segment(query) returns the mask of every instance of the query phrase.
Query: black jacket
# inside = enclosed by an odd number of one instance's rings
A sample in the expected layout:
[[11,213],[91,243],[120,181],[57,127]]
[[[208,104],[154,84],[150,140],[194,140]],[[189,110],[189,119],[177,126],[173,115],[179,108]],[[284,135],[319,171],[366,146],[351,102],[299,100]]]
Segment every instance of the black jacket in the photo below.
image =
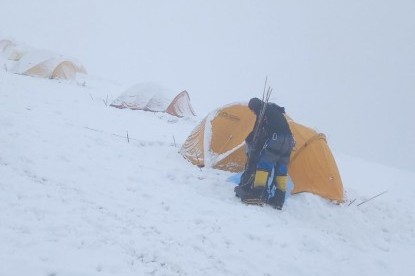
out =
[[284,115],[285,111],[284,107],[281,107],[276,104],[272,103],[268,103],[265,111],[264,120],[264,127],[268,135],[268,138],[272,137],[273,133],[275,133],[278,135],[292,135],[289,125]]
[[256,144],[253,143],[254,135],[254,131],[258,123],[258,119],[260,111],[259,109],[253,110],[257,117],[253,131],[250,133],[246,139],[246,143],[250,146],[258,150],[262,148],[268,139],[272,137],[274,133],[278,136],[292,135],[289,125],[284,115],[285,111],[284,107],[281,107],[274,103],[268,103],[265,112],[258,134]]

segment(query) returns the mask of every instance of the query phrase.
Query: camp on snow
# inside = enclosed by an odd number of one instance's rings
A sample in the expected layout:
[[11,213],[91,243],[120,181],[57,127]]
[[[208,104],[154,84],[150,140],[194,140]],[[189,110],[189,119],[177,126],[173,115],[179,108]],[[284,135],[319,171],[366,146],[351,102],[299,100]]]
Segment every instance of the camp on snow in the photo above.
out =
[[[246,161],[245,144],[245,139],[252,129],[255,122],[255,116],[244,102],[223,106],[208,114],[191,133],[180,149],[180,153],[193,164],[202,167],[206,166],[212,168],[235,172],[242,172]],[[339,171],[326,139],[325,135],[294,121],[287,116],[288,122],[296,143],[290,157],[289,170],[289,175],[294,185],[292,194],[304,192],[309,192],[330,200],[344,202],[343,187]]]

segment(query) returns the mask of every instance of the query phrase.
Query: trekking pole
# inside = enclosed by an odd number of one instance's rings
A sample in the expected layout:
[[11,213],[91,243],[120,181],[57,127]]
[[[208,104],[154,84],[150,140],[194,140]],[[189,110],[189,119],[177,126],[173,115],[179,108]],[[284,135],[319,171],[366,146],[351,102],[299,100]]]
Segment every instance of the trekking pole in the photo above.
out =
[[262,100],[264,100],[265,90],[266,92],[267,80],[267,75],[266,77],[264,87],[262,96]]
[[366,200],[356,205],[357,206],[359,206],[375,198],[380,196],[381,195],[386,193],[388,191],[385,191],[381,193]]
[[[254,125],[252,144],[255,149],[257,147],[256,146],[262,124],[263,119],[270,96],[272,92],[272,88],[268,86],[268,90],[266,90],[267,81],[266,77],[262,100],[263,104],[263,105],[257,118],[255,126]],[[252,158],[257,158],[257,156],[253,157],[252,154],[249,154],[245,169],[246,171],[248,167],[251,169],[249,166],[252,166]],[[255,174],[251,174],[248,179],[247,183],[251,182],[255,176]]]

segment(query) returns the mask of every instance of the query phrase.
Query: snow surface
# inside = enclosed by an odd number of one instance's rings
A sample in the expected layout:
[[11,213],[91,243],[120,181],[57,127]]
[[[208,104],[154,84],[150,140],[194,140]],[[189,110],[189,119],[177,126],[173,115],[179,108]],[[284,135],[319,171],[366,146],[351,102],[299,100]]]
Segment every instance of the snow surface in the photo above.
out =
[[[346,93],[362,85],[368,94],[357,94],[367,101],[366,120],[370,132],[381,127],[371,116],[384,119],[384,106],[399,107],[405,113],[413,105],[412,84],[408,77],[413,73],[413,39],[403,46],[403,38],[413,30],[413,2],[396,1],[391,8],[388,1],[339,1],[337,5],[323,1],[284,4],[278,1],[214,1],[210,4],[196,1],[84,1],[1,1],[0,18],[0,39],[14,37],[32,47],[77,57],[85,66],[90,75],[79,81],[59,81],[10,74],[11,62],[0,56],[0,276],[21,275],[41,276],[98,275],[358,275],[415,275],[415,233],[414,172],[382,164],[394,160],[388,149],[395,149],[396,142],[389,137],[409,120],[401,120],[375,146],[357,157],[350,144],[357,143],[367,146],[366,130],[356,119],[360,112],[346,117],[343,108],[351,102]],[[322,126],[338,164],[348,200],[340,206],[306,193],[289,197],[282,212],[268,207],[246,206],[233,196],[234,173],[192,166],[178,152],[182,143],[205,115],[219,106],[236,101],[246,101],[260,90],[266,73],[277,84],[278,96],[296,121],[313,126]],[[114,108],[108,104],[133,83],[158,80],[186,88],[198,117],[181,119],[165,114]],[[345,41],[355,58],[337,56],[336,61],[350,66],[333,68],[328,61]],[[399,150],[403,161],[413,150],[413,129],[410,125],[403,132],[401,141],[407,152]],[[307,101],[335,87],[337,91],[311,110]],[[265,43],[271,34],[282,35],[286,44]],[[378,67],[366,82],[363,77],[373,64],[366,60],[377,60]],[[398,85],[393,101],[385,94],[394,82]],[[341,35],[349,35],[339,40],[328,26],[340,28]],[[391,36],[381,48],[373,47],[384,35]],[[346,133],[352,130],[361,133],[352,140]],[[384,141],[395,144],[386,150],[380,147]],[[302,38],[305,33],[312,43],[305,47]],[[272,66],[258,66],[265,63],[285,67],[274,71]],[[269,55],[275,47],[283,51],[275,56]],[[371,98],[374,89],[384,97]],[[323,63],[316,63],[323,54],[328,56]],[[363,202],[385,191],[382,195],[359,206]],[[328,43],[332,48],[320,48],[322,42]],[[389,59],[375,59],[386,52]],[[331,105],[335,99],[342,101],[342,105]],[[371,54],[372,59],[362,59],[363,54]],[[330,80],[327,86],[321,84],[326,78]],[[350,69],[358,63],[357,72]],[[400,50],[390,51],[396,44]],[[353,16],[354,21],[342,20]],[[359,24],[370,18],[367,25]],[[364,45],[362,53],[356,49]],[[239,58],[249,52],[245,60]]]

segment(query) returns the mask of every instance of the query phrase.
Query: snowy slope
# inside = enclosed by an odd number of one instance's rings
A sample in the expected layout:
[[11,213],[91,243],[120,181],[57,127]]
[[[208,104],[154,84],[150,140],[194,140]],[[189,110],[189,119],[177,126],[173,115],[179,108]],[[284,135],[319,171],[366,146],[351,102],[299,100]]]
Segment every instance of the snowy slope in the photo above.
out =
[[[2,107],[0,118],[2,150],[0,156],[0,275],[280,275],[412,275],[415,271],[411,259],[415,251],[415,238],[413,174],[370,163],[341,154],[336,155],[344,181],[348,199],[356,203],[337,206],[310,194],[290,196],[282,213],[267,207],[244,206],[233,194],[233,183],[226,180],[233,174],[209,169],[200,169],[191,165],[178,154],[178,149],[199,119],[179,119],[166,114],[116,109],[105,104],[109,95],[122,90],[118,85],[103,80],[87,79],[85,87],[73,82],[40,79],[16,75],[1,71],[0,100]],[[385,190],[387,193],[358,207],[357,204]]]
[[[23,50],[44,50],[79,59],[90,75],[75,81],[48,80],[12,74],[13,63],[0,53],[0,276],[173,275],[203,276],[346,275],[415,276],[415,247],[414,128],[407,120],[414,117],[414,63],[415,2],[407,0],[387,1],[358,0],[338,1],[219,0],[203,1],[80,0],[64,1],[42,0],[0,0],[0,39],[11,39]],[[338,164],[348,200],[339,206],[308,193],[289,197],[281,213],[268,207],[246,206],[234,197],[231,173],[192,166],[177,152],[192,130],[208,112],[231,102],[245,102],[261,93],[265,75],[274,89],[272,100],[284,106],[293,118],[326,134]],[[139,82],[153,82],[176,91],[187,90],[198,117],[180,119],[167,114],[112,108],[109,104],[129,87]],[[358,206],[362,202],[382,193],[379,197]]]

